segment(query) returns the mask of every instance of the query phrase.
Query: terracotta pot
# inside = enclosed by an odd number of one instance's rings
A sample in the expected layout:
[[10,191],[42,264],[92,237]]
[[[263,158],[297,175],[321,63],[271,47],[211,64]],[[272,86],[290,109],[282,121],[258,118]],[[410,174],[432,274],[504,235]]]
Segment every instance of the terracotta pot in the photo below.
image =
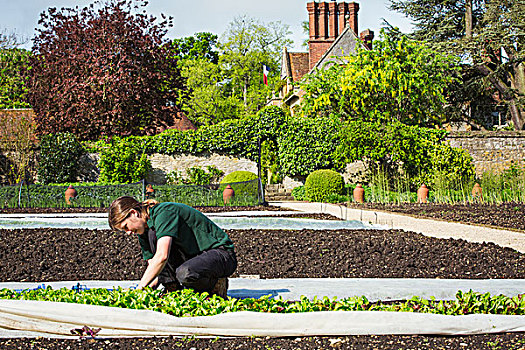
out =
[[145,198],[148,199],[153,198],[155,193],[155,191],[150,183],[146,187],[145,194]]
[[422,184],[420,188],[418,189],[417,194],[418,203],[427,203],[427,202],[429,191],[425,184]]
[[74,187],[70,185],[66,190],[65,193],[65,198],[66,204],[70,205],[72,204],[70,200],[71,198],[75,198],[76,197],[78,193],[77,193],[76,189],[72,188]]
[[474,201],[482,201],[483,199],[482,189],[479,183],[475,183],[475,184],[472,190],[472,196]]
[[230,185],[227,185],[223,192],[223,198],[224,204],[229,204],[231,200],[235,195],[235,193],[233,189]]
[[358,184],[355,188],[353,192],[354,201],[358,202],[359,203],[364,203],[364,193],[365,191],[361,184]]

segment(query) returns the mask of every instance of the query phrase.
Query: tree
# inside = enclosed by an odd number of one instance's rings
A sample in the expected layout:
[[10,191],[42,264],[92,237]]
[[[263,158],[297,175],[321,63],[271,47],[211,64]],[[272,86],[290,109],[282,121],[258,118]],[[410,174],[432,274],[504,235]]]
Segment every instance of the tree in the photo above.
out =
[[0,50],[6,49],[10,49],[18,47],[25,42],[24,41],[24,40],[20,38],[21,37],[14,32],[10,32],[4,29],[0,33]]
[[3,30],[0,34],[0,109],[26,108],[31,106],[25,101],[27,90],[23,74],[27,69],[30,52],[26,50],[17,48],[24,42],[16,33]]
[[35,111],[39,132],[45,134],[53,132],[70,132],[77,135],[82,139],[97,139],[103,135],[133,135],[153,133],[165,128],[178,110],[179,92],[183,85],[176,59],[170,56],[164,37],[168,26],[172,26],[172,19],[164,16],[160,23],[156,23],[156,18],[138,11],[148,3],[143,0],[115,0],[102,3],[98,2],[82,9],[61,9],[51,8],[42,14],[39,23],[42,27],[34,39],[33,54],[30,60],[28,87],[29,91],[28,98]]
[[178,39],[174,39],[171,43],[171,50],[173,54],[181,59],[204,59],[215,64],[218,63],[218,59],[219,55],[216,49],[218,42],[218,36],[214,34],[206,32],[199,32],[201,33],[196,33],[192,36]]
[[34,122],[34,116],[30,110],[24,111],[3,111],[0,116],[0,153],[5,156],[5,164],[0,167],[4,176],[4,180],[12,184],[17,183],[23,180],[28,181],[30,177],[30,169],[32,164],[35,147],[37,141],[35,132],[36,126]]
[[229,80],[219,65],[202,58],[200,59],[185,59],[180,61],[181,72],[183,77],[186,79],[187,93],[182,107],[188,118],[196,125],[211,125],[227,119],[235,119],[242,115],[244,107],[242,101],[231,94],[228,85]]
[[28,69],[28,64],[31,53],[27,50],[15,48],[11,48],[9,49],[0,49],[0,109],[27,108],[31,106],[26,102],[26,96],[28,91],[25,82],[24,72]]
[[232,94],[241,97],[245,107],[246,112],[254,112],[266,104],[267,96],[271,90],[264,85],[262,79],[262,66],[265,65],[270,68],[271,79],[278,79],[280,57],[283,47],[291,45],[292,41],[286,38],[290,33],[289,26],[277,21],[264,24],[254,19],[246,17],[237,17],[230,24],[220,44],[221,54],[219,62],[231,80]]
[[[525,34],[523,23],[525,16],[525,0],[484,1],[479,0],[445,1],[434,0],[430,1],[416,0],[391,0],[391,9],[402,12],[412,20],[416,28],[411,37],[429,42],[438,50],[446,50],[460,56],[476,70],[478,74],[471,77],[477,80],[481,79],[499,93],[500,97],[507,105],[514,126],[518,129],[523,129],[525,125],[524,101],[525,93],[525,72],[523,47]],[[500,54],[504,51],[505,55]]]
[[405,37],[392,37],[381,31],[382,40],[374,42],[374,50],[359,48],[356,54],[345,58],[345,62],[310,75],[302,86],[306,93],[302,111],[308,115],[323,115],[335,114],[346,120],[380,121],[386,124],[397,121],[410,125],[430,126],[441,123],[445,117],[446,89],[454,80],[457,67],[454,57],[437,54],[424,44],[410,40]]

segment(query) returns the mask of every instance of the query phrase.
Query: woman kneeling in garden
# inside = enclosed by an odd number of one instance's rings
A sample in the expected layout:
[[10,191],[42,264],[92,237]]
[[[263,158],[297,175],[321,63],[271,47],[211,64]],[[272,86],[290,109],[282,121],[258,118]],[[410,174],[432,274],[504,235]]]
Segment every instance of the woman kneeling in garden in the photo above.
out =
[[140,202],[128,195],[114,200],[109,209],[109,224],[112,229],[123,231],[129,234],[137,234],[144,260],[148,260],[148,266],[137,288],[151,287],[156,288],[161,283],[167,291],[173,291],[184,288],[191,288],[198,292],[209,292],[225,298],[228,285],[227,277],[233,274],[237,266],[237,262],[233,244],[228,235],[201,212],[184,204],[167,202],[162,203],[152,200]]

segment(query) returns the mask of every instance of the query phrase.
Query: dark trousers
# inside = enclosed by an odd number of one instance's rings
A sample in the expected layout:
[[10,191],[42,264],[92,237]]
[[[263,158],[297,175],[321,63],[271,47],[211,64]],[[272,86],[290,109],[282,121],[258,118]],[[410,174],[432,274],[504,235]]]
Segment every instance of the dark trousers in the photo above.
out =
[[[233,274],[237,267],[237,260],[234,250],[221,247],[204,251],[193,257],[186,257],[183,252],[174,245],[172,245],[168,261],[164,268],[158,276],[159,282],[165,287],[171,289],[177,289],[177,287],[191,288],[198,292],[210,292],[217,282],[219,278],[227,277]],[[156,248],[156,235],[153,230],[149,230],[148,234],[151,248],[155,254]]]

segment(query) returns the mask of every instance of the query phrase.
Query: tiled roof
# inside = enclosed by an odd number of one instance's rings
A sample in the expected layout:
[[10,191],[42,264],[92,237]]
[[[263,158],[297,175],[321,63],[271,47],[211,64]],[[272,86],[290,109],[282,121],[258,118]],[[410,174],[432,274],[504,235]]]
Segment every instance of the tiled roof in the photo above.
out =
[[303,76],[308,73],[309,69],[309,53],[305,52],[289,52],[288,54],[289,56],[290,68],[293,81],[296,82],[300,81]]
[[195,126],[187,117],[183,112],[177,112],[174,116],[168,128],[169,129],[175,129],[183,131],[188,130],[194,130],[198,129]]

